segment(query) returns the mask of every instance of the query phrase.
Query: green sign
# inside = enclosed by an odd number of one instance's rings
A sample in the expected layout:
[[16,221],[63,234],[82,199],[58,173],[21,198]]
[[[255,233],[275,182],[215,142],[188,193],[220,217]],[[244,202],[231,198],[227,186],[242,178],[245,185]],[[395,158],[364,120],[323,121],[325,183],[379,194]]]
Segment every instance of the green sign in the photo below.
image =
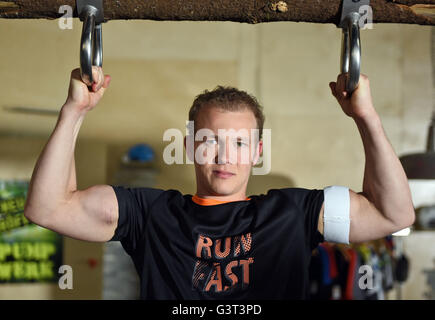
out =
[[28,185],[27,181],[0,181],[0,283],[33,282],[57,282],[60,276],[58,270],[62,263],[62,236],[54,232],[36,225],[28,221],[23,214],[25,201],[27,195]]

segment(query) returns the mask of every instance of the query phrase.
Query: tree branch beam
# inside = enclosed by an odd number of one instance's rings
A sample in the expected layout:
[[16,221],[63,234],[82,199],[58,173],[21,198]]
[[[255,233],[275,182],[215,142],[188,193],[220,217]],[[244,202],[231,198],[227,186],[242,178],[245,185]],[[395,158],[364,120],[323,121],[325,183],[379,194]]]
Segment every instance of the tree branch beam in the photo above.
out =
[[[121,19],[169,20],[176,21],[186,20],[195,21],[230,21],[254,24],[267,22],[286,21],[321,23],[330,23],[338,25],[341,13],[341,0],[332,0],[326,1],[314,0],[182,0],[103,0],[105,21]],[[435,25],[435,0],[370,0],[373,13],[373,23],[392,23],[430,25]],[[0,0],[0,18],[6,18],[29,19],[36,18],[57,19],[65,13],[59,13],[59,8],[63,5],[68,5],[74,8],[74,17],[77,17],[74,0],[47,0],[43,1],[27,0]]]

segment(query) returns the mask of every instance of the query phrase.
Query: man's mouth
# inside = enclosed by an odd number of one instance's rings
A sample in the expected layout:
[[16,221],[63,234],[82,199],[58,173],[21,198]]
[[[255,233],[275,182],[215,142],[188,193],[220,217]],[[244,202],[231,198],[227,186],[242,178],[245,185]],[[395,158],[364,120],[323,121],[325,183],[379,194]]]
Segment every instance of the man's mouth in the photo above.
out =
[[219,178],[226,179],[232,177],[232,176],[236,174],[234,174],[230,172],[221,170],[213,170],[213,174]]

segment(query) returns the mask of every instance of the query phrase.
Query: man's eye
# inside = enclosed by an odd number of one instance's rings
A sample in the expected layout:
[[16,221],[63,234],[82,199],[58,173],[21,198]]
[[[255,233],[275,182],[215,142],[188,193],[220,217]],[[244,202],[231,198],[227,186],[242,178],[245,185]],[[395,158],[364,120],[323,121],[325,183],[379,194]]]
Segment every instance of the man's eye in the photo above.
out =
[[239,147],[243,147],[248,146],[248,144],[242,141],[237,141],[237,146]]
[[214,139],[207,139],[206,142],[208,144],[215,144],[218,142]]

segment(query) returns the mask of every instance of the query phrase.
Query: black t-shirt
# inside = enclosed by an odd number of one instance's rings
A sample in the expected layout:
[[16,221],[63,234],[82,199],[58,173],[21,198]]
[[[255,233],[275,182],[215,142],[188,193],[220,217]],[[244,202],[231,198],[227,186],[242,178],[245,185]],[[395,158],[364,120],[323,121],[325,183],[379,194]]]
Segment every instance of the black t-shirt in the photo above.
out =
[[140,299],[185,299],[189,300],[206,299],[305,299],[309,297],[308,275],[311,252],[324,238],[317,230],[319,213],[324,199],[323,190],[295,188],[277,189],[268,190],[267,195],[252,195],[249,200],[229,202],[221,204],[206,206],[195,203],[192,199],[192,195],[184,195],[175,190],[164,190],[149,188],[128,188],[120,186],[112,186],[118,199],[119,211],[118,225],[111,241],[118,240],[133,260],[141,282]]

